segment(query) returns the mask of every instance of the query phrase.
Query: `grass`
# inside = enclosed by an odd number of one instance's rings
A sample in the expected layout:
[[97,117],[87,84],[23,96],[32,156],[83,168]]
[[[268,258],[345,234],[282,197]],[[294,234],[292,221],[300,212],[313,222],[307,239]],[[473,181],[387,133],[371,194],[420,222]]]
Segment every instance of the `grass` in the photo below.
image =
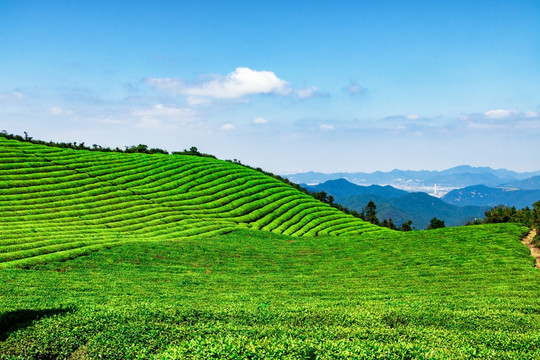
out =
[[31,270],[9,269],[1,271],[0,352],[6,359],[69,358],[143,358],[162,359],[185,358],[282,358],[301,359],[396,358],[448,359],[453,358],[530,359],[540,357],[540,278],[527,249],[518,240],[528,229],[515,225],[486,225],[407,233],[380,232],[351,237],[291,237],[253,230],[238,230],[228,234],[168,241],[139,240],[64,262],[48,262]]
[[[346,230],[354,234],[360,234],[366,231],[385,231],[377,227],[345,214],[273,178],[239,165],[211,158],[185,155],[141,154],[125,154],[54,148],[0,137],[0,152],[6,155],[0,158],[0,268],[16,267],[28,267],[50,261],[73,258],[103,248],[120,245],[143,236],[147,238],[172,240],[190,236],[197,236],[231,232],[236,229],[253,228],[297,236],[315,235],[335,225],[336,217]],[[88,230],[95,235],[81,239],[78,234]]]
[[118,154],[55,148],[0,138],[0,202],[0,359],[275,359],[540,359],[540,276],[528,249],[519,241],[528,229],[514,223],[400,233],[380,228],[344,214],[268,176],[233,163],[187,155]]

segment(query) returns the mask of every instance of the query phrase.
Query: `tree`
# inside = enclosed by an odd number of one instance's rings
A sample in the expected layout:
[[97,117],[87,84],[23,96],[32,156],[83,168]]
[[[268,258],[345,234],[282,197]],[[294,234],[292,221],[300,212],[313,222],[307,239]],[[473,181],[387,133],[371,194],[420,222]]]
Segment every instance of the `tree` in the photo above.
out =
[[408,220],[408,221],[402,224],[401,227],[401,231],[407,232],[412,230],[412,220]]
[[366,206],[365,211],[365,221],[367,221],[373,224],[378,225],[379,225],[379,221],[377,217],[376,216],[377,211],[376,210],[376,206],[375,204],[371,199]]
[[533,226],[537,228],[535,229],[539,229],[540,227],[540,201],[538,201],[533,204],[533,208],[532,212],[533,214],[533,218],[532,223],[533,221]]
[[[489,210],[485,211],[485,217],[482,222],[487,224],[492,223],[503,223],[512,222],[521,223],[528,227],[535,227],[535,217],[540,210],[540,202],[537,209],[533,208],[532,211],[528,206],[518,211],[515,207],[511,207],[500,205],[493,207]],[[477,225],[477,222],[472,223]]]
[[388,219],[383,219],[382,223],[381,224],[382,227],[386,227],[393,230],[397,230],[397,228],[392,219],[390,218]]
[[427,230],[442,228],[446,227],[444,221],[436,218],[437,217],[435,217],[431,219],[430,223],[427,228]]

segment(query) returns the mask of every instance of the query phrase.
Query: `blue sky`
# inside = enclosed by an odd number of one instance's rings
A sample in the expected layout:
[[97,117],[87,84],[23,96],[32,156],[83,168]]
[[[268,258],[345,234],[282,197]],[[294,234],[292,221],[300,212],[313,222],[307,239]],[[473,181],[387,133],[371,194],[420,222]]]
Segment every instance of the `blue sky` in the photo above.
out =
[[115,147],[142,143],[172,151],[196,146],[202,151],[283,174],[304,171],[343,172],[401,169],[443,169],[462,164],[526,171],[540,168],[540,1],[188,1],[0,1],[0,130],[21,134],[25,131],[41,140],[72,141]]

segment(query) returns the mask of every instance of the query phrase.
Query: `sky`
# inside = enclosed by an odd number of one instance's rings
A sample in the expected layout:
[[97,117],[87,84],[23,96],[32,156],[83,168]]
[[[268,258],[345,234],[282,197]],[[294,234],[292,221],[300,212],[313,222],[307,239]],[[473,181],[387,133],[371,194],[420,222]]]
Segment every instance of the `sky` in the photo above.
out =
[[332,172],[366,172],[395,170],[441,170],[463,164],[523,171],[540,170],[540,1],[528,1],[443,1],[256,1],[52,1],[0,0],[0,130],[22,135],[24,131],[36,139],[120,147],[141,144],[177,152],[195,146],[201,151],[281,174],[311,171]]

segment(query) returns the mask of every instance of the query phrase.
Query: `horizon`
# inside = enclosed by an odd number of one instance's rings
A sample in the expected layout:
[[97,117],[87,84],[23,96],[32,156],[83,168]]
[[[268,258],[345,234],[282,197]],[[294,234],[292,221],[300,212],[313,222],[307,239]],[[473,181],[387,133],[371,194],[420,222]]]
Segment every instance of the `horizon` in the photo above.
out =
[[540,3],[534,1],[502,2],[489,1],[438,3],[420,1],[413,4],[390,0],[378,2],[348,1],[337,4],[323,2],[252,2],[166,1],[156,5],[146,0],[137,3],[96,1],[91,3],[10,1],[0,3],[0,31],[5,35],[0,67],[0,130],[48,141],[94,144],[113,148],[141,144],[176,152],[194,146],[221,159],[238,159],[243,163],[278,174],[392,171],[398,169],[441,171],[465,164],[521,172],[535,172],[540,151],[537,141],[540,135],[540,77],[539,59]]

